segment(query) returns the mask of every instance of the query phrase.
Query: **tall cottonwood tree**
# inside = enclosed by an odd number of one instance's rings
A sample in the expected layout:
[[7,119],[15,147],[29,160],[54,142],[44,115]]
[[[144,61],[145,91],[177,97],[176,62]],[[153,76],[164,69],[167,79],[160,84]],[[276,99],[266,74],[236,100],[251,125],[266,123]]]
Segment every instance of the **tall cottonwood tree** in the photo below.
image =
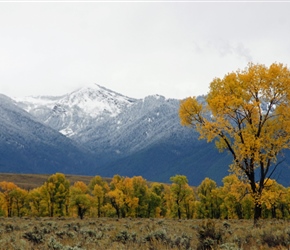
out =
[[4,181],[2,182],[0,182],[0,188],[1,194],[0,194],[3,198],[5,209],[8,217],[12,217],[13,213],[14,198],[13,197],[14,190],[15,190],[19,187],[12,182],[8,182]]
[[71,206],[76,208],[77,210],[77,214],[80,219],[83,219],[85,214],[88,212],[91,206],[91,197],[89,194],[89,189],[85,183],[81,181],[76,181],[72,187],[70,187],[70,204]]
[[150,185],[149,192],[148,211],[148,217],[165,217],[166,215],[167,209],[165,195],[165,185],[161,183],[153,183]]
[[131,178],[132,180],[133,192],[133,196],[138,199],[138,205],[136,209],[136,217],[146,217],[147,215],[149,199],[149,194],[147,182],[143,177],[139,176],[135,176]]
[[15,212],[18,217],[20,217],[26,214],[27,213],[28,205],[28,201],[27,197],[28,195],[28,191],[25,190],[18,187],[17,188],[11,191],[11,195],[14,201],[14,206]]
[[232,174],[223,178],[222,183],[223,181],[223,186],[219,188],[218,192],[220,197],[223,201],[221,205],[221,216],[222,218],[231,219],[243,219],[244,217],[244,213],[242,204],[245,199],[246,195],[248,197],[248,189],[249,184],[239,179],[237,175]]
[[182,175],[176,175],[172,177],[171,176],[170,180],[173,184],[171,186],[171,194],[174,201],[174,206],[177,212],[177,215],[180,220],[182,216],[182,208],[187,206],[186,205],[185,202],[186,202],[188,197],[190,196],[192,192],[188,184],[188,180],[186,176]]
[[64,174],[60,173],[56,173],[56,174],[51,175],[45,183],[44,186],[44,190],[46,197],[48,206],[49,216],[52,217],[56,215],[60,216],[64,216],[68,212],[65,210],[69,210],[66,207],[68,203],[69,197],[69,190],[70,184],[69,180],[67,180]]
[[106,199],[107,196],[106,196],[110,189],[108,183],[100,176],[96,176],[92,178],[88,186],[94,199],[93,198],[93,203],[92,205],[93,207],[96,211],[98,217],[101,217],[101,214],[104,213],[104,210],[106,211],[107,209],[103,209],[106,204],[107,200]]
[[251,189],[251,193],[255,201],[254,210],[254,222],[256,223],[261,216],[262,209],[261,202],[261,197],[266,184],[280,162],[276,160],[278,155],[283,150],[289,148],[290,138],[290,72],[288,68],[282,64],[275,63],[267,67],[261,64],[254,64],[250,63],[247,68],[225,75],[223,79],[217,78],[211,82],[209,92],[205,100],[205,104],[199,103],[195,97],[190,97],[182,101],[180,105],[179,114],[182,125],[193,126],[200,134],[200,139],[205,139],[209,142],[215,140],[218,149],[222,151],[227,150],[233,156],[233,162],[231,168],[235,173],[243,175],[249,182]]
[[197,194],[199,199],[198,208],[198,214],[199,218],[211,218],[211,219],[220,217],[220,210],[221,200],[219,196],[218,195],[217,185],[215,181],[208,178],[205,178],[202,182],[198,187],[197,190]]
[[38,187],[30,191],[29,192],[28,197],[28,201],[30,205],[30,215],[39,216],[47,216],[48,214],[49,209],[47,203],[47,199],[46,197],[47,193],[46,189],[44,185],[40,186],[42,187]]

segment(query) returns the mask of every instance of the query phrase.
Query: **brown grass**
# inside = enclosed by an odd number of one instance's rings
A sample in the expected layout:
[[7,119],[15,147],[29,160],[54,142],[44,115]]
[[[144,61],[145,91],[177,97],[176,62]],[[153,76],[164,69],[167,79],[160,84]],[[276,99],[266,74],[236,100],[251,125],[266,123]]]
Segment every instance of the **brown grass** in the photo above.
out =
[[[8,182],[12,182],[22,189],[29,190],[42,186],[52,174],[28,174],[0,173],[0,182],[4,181]],[[76,181],[81,181],[88,185],[94,176],[87,176],[75,175],[65,174],[65,176],[70,182],[72,186]],[[112,178],[102,177],[103,180],[109,183],[111,182]],[[148,183],[153,183],[149,181],[148,181]]]
[[[0,173],[0,182],[4,181],[11,182],[12,182],[21,188],[28,190],[38,187],[39,187],[45,183],[50,175],[52,174],[20,174],[4,173]],[[89,176],[69,175],[65,175],[70,182],[72,186],[75,181],[81,181],[88,185],[91,180],[94,176]],[[109,178],[103,178],[104,180],[108,181],[112,180]]]
[[268,220],[261,221],[259,228],[254,228],[251,220],[231,220],[227,221],[219,220],[186,220],[164,219],[139,219],[135,218],[117,219],[111,218],[87,219],[81,220],[73,218],[0,218],[0,249],[33,249],[37,250],[56,249],[76,250],[85,249],[104,249],[111,250],[120,249],[129,250],[138,249],[142,250],[183,249],[242,249],[246,250],[265,249],[289,249],[290,245],[290,226],[288,221]]

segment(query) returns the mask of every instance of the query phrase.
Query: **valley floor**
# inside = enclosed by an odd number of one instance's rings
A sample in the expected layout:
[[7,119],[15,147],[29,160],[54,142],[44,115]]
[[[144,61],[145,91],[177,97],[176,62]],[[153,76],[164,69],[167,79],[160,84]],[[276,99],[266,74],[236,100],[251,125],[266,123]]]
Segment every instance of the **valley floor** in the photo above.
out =
[[127,218],[123,219],[109,218],[103,218],[93,219],[89,218],[82,220],[75,218],[6,218],[2,217],[0,220],[0,250],[29,249],[40,250],[53,249],[78,250],[83,249],[106,249],[110,250],[121,249],[128,250],[139,249],[143,250],[182,249],[264,249],[289,249],[290,245],[290,222],[282,220],[261,220],[258,228],[253,226],[253,220],[188,220],[166,219],[149,219]]

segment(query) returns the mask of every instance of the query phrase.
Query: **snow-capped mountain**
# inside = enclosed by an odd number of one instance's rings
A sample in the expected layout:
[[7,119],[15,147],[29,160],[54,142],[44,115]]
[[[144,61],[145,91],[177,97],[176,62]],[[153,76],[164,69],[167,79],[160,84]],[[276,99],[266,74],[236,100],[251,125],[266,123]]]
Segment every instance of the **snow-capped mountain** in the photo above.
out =
[[75,91],[66,95],[58,97],[28,97],[21,99],[17,99],[18,105],[37,118],[43,123],[88,147],[100,156],[108,152],[111,156],[106,161],[116,158],[123,157],[142,149],[159,141],[171,137],[175,134],[181,132],[180,136],[185,139],[184,132],[189,139],[192,139],[192,133],[187,129],[180,126],[178,115],[179,100],[169,99],[159,95],[149,96],[143,99],[135,99],[127,97],[96,84],[94,84]]
[[55,129],[69,137],[75,135],[88,128],[91,124],[96,123],[96,124],[111,117],[115,117],[123,110],[136,101],[132,98],[129,98],[96,84],[91,85],[80,89],[66,95],[57,97],[45,96],[31,97],[17,98],[18,105],[47,125]]
[[[100,175],[108,177],[118,174],[125,176],[141,175],[148,180],[155,181],[168,182],[170,177],[179,174],[186,175],[191,185],[199,185],[204,178],[208,177],[220,183],[223,177],[228,174],[228,166],[232,160],[228,154],[219,154],[213,143],[209,144],[198,140],[198,134],[192,129],[180,125],[178,114],[179,100],[166,98],[158,95],[151,96],[141,99],[135,99],[127,97],[98,85],[93,84],[62,96],[56,97],[34,97],[18,98],[16,102],[18,106],[24,109],[40,122],[61,133],[94,154],[94,159],[90,158],[91,166],[86,170],[86,174]],[[287,172],[278,172],[278,182],[289,186],[289,168],[284,168]],[[204,97],[200,96],[201,103]],[[79,155],[80,159],[84,156]]]
[[37,173],[53,173],[62,171],[67,173],[84,174],[91,169],[96,168],[96,164],[92,154],[85,148],[51,128],[46,126],[41,123],[34,117],[17,106],[13,100],[3,95],[0,95],[0,172]]
[[[98,163],[98,174],[105,176],[112,176],[116,174],[129,175],[141,175],[148,179],[159,181],[168,181],[170,177],[176,174],[187,174],[190,181],[198,181],[207,176],[211,176],[210,170],[211,166],[204,166],[201,162],[205,162],[201,156],[193,162],[200,162],[200,167],[204,167],[204,174],[194,175],[189,170],[193,163],[189,158],[196,156],[196,152],[191,151],[207,143],[197,141],[197,133],[190,129],[181,126],[178,115],[179,100],[166,98],[158,95],[149,96],[142,99],[135,99],[127,97],[98,85],[94,84],[60,97],[33,97],[17,99],[18,105],[23,108],[43,123],[60,132],[87,148],[94,153]],[[227,172],[226,167],[223,171],[219,171],[220,175]],[[213,149],[208,151],[216,155]],[[182,166],[183,161],[189,161]]]
[[108,150],[111,155],[111,159],[115,155],[124,156],[143,149],[160,141],[170,138],[176,134],[180,134],[180,138],[184,138],[186,134],[190,140],[195,135],[186,128],[180,126],[178,115],[178,100],[168,99],[162,96],[154,95],[156,96],[149,96],[143,99],[137,100],[130,106],[121,113],[112,119],[107,120],[99,125],[84,131],[78,135],[80,141],[87,144],[93,151],[101,153]]

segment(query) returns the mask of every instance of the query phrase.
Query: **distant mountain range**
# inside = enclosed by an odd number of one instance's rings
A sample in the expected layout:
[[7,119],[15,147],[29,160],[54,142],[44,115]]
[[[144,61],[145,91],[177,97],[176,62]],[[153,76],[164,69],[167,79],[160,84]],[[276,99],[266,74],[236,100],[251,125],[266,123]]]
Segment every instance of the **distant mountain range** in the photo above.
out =
[[[166,98],[158,95],[137,99],[127,97],[96,84],[93,84],[63,96],[55,97],[44,96],[19,98],[12,100],[1,95],[0,116],[1,125],[0,130],[0,172],[46,173],[59,172],[71,174],[98,175],[109,177],[118,174],[125,176],[141,175],[148,180],[153,181],[169,182],[169,178],[176,174],[186,175],[191,185],[198,185],[206,177],[212,178],[220,184],[223,177],[228,174],[228,166],[232,160],[228,154],[219,154],[214,145],[198,140],[198,134],[192,129],[180,125],[178,114],[179,100]],[[283,174],[277,175],[278,182],[288,186],[290,172],[288,167],[283,167]],[[3,139],[9,137],[8,141],[14,141],[12,145]],[[200,96],[198,100],[203,101],[204,97]]]

